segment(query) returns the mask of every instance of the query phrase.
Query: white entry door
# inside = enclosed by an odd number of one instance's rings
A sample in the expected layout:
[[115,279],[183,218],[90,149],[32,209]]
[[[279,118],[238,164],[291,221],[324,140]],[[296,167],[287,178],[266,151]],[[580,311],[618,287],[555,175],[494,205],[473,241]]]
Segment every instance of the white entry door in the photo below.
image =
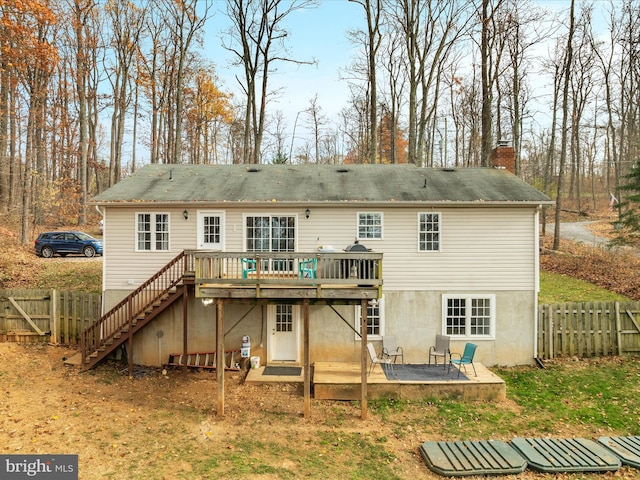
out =
[[224,230],[225,216],[223,211],[199,211],[197,218],[197,236],[198,234],[197,248],[201,249],[224,250]]
[[269,336],[269,340],[267,358],[267,362],[288,362],[299,363],[300,359],[299,354],[299,314],[300,310],[299,306],[281,304],[283,305],[269,305],[267,309]]

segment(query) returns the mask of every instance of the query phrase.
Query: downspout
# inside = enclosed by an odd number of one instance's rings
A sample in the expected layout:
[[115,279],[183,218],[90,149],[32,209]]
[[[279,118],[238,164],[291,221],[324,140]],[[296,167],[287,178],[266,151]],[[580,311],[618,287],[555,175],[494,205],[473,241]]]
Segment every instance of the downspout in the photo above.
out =
[[105,314],[105,300],[106,278],[106,264],[105,255],[104,240],[106,229],[106,225],[104,220],[105,216],[105,212],[97,205],[95,205],[95,209],[102,218],[103,224],[102,234],[103,240],[102,268],[102,276],[101,299],[101,315]]
[[540,267],[540,246],[539,223],[539,217],[541,208],[540,204],[534,211],[534,260],[534,333],[533,337],[534,359],[537,365],[542,367],[542,363],[538,356],[538,332],[539,328],[538,321],[538,301],[540,286],[540,275],[539,271]]

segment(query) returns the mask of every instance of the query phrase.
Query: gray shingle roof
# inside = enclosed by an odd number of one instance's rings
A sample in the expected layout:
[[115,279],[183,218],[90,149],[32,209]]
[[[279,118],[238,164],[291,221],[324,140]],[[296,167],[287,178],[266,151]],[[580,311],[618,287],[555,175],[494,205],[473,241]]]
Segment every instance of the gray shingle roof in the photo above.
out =
[[553,204],[547,196],[505,170],[485,168],[435,169],[417,167],[413,165],[244,165],[146,165],[111,188],[93,198],[91,203],[101,205],[129,203],[173,204],[178,203],[245,203],[278,202],[291,204],[330,203],[372,203],[487,204]]

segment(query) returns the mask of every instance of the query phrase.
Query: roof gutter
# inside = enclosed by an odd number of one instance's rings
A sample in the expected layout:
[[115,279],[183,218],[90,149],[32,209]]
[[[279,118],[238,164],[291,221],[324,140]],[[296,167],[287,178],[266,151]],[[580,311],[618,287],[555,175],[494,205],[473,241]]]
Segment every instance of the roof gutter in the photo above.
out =
[[300,200],[295,202],[285,201],[241,201],[237,202],[219,201],[196,202],[190,201],[166,201],[162,202],[148,201],[89,202],[97,207],[141,207],[176,207],[186,205],[207,208],[214,206],[218,207],[223,206],[229,208],[257,207],[264,208],[276,206],[281,207],[327,207],[346,208],[355,206],[360,207],[364,206],[372,208],[405,207],[436,207],[440,208],[447,207],[521,207],[525,206],[538,207],[555,205],[554,200],[524,201],[445,201],[441,202],[413,201],[391,201],[385,202],[364,200],[360,201],[350,200],[335,202],[321,202]]

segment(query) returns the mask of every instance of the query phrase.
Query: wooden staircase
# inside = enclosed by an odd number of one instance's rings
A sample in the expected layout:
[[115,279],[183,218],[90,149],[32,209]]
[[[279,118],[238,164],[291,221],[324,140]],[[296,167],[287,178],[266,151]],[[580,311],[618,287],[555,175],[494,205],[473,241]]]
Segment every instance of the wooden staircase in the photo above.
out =
[[151,321],[159,314],[179,298],[186,296],[188,285],[193,283],[193,257],[182,252],[89,327],[82,332],[81,339],[81,370],[87,370],[94,367]]

